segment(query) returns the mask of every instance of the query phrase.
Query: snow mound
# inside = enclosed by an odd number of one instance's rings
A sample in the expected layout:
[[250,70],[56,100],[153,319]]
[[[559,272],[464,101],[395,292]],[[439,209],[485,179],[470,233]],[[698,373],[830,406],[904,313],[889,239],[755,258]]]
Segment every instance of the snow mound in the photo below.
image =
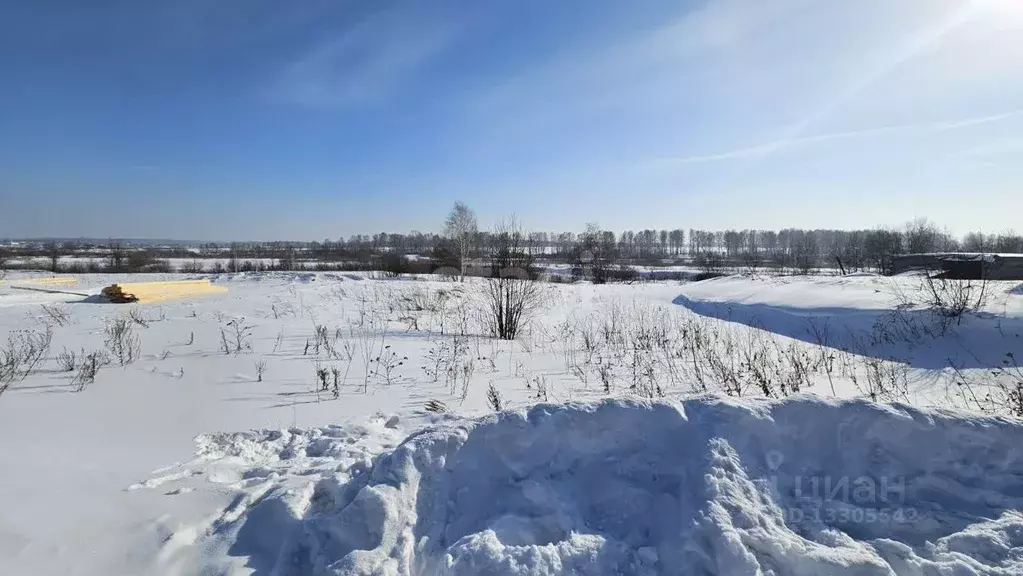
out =
[[344,485],[337,486],[333,508],[308,514],[291,532],[277,560],[274,574],[790,574],[794,575],[1023,574],[1023,425],[1020,421],[812,398],[781,401],[696,400],[683,403],[611,401],[594,404],[542,405],[523,412],[508,412],[480,420],[446,423],[413,435]]
[[[197,452],[194,460],[155,470],[151,478],[128,486],[127,491],[158,490],[166,496],[179,497],[185,494],[224,494],[223,508],[185,523],[161,519],[155,523],[154,531],[162,545],[158,565],[146,573],[177,574],[204,574],[266,573],[277,563],[286,536],[294,531],[308,515],[334,508],[333,494],[357,472],[371,468],[374,456],[399,444],[408,434],[400,417],[381,413],[358,425],[253,430],[248,432],[203,434],[196,437]],[[174,506],[177,512],[188,507],[187,501]]]

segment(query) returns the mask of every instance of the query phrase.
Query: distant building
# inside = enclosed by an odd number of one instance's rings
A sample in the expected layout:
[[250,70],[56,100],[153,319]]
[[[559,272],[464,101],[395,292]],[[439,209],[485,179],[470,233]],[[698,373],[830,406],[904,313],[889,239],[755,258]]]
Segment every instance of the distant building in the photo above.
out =
[[893,274],[916,270],[943,271],[947,277],[964,279],[1023,280],[1023,254],[954,253],[928,253],[924,254],[907,254],[894,257]]

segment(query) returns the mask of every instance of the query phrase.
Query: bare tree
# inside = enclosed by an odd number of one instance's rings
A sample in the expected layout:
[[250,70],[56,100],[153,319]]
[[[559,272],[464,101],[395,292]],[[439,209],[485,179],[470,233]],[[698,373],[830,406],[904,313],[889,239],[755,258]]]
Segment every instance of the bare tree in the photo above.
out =
[[464,281],[465,274],[472,244],[478,227],[475,213],[465,204],[457,201],[445,221],[445,234],[454,240],[460,264],[460,280]]
[[742,246],[739,250],[739,259],[743,267],[750,273],[754,272],[759,262],[760,247],[758,243],[758,234],[756,230],[744,230],[741,237],[744,241]]
[[522,232],[514,222],[500,226],[494,235],[494,244],[491,256],[489,276],[477,285],[477,304],[482,322],[496,338],[513,341],[521,328],[526,325],[531,317],[542,309],[549,297],[549,287],[536,279],[537,274],[532,258],[524,248]]
[[982,232],[969,232],[964,236],[962,244],[963,249],[968,252],[990,252],[996,238],[991,236],[987,236]]
[[586,276],[595,284],[603,284],[617,277],[625,278],[627,276],[616,268],[617,248],[613,232],[600,229],[599,225],[595,223],[587,223],[586,232],[579,237],[579,244],[576,249],[577,254],[575,258],[576,274]]
[[59,272],[59,261],[61,253],[60,246],[56,241],[50,241],[45,246],[45,251],[50,261],[50,271],[54,273]]
[[994,242],[995,248],[998,252],[1013,253],[1019,253],[1023,252],[1023,237],[1011,230],[1007,230],[998,235]]
[[792,246],[792,254],[793,264],[800,274],[807,275],[811,273],[818,264],[820,256],[820,248],[816,234],[812,231],[799,231]]
[[894,266],[894,259],[901,251],[902,235],[899,231],[880,229],[867,231],[864,237],[864,257],[867,263],[879,273],[888,274],[892,273]]
[[917,218],[907,224],[904,235],[906,252],[913,254],[928,253],[956,250],[957,243],[948,232],[940,230],[937,225],[925,218]]
[[109,271],[115,272],[122,271],[127,256],[125,246],[118,240],[111,239],[108,246],[109,250],[109,256],[108,267]]

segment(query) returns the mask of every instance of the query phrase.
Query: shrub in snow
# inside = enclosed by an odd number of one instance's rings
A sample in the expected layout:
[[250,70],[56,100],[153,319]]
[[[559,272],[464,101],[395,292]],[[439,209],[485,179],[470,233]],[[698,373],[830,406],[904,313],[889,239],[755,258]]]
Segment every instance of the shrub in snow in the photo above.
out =
[[442,374],[453,395],[458,388],[460,381],[463,388],[474,375],[475,365],[469,354],[469,343],[467,337],[455,335],[450,338],[441,338],[433,342],[424,359],[427,364],[421,367],[424,372],[433,382],[437,382]]
[[332,394],[335,399],[339,398],[340,388],[340,377],[341,371],[335,366],[331,367],[332,383]]
[[425,403],[424,407],[427,412],[440,413],[450,412],[449,407],[444,403],[440,401],[435,399],[431,399]]
[[539,312],[544,308],[552,294],[550,286],[540,281],[535,259],[525,247],[523,232],[514,221],[500,225],[493,235],[493,245],[484,270],[486,278],[476,283],[474,298],[479,320],[492,336],[506,340],[513,340],[522,328]]
[[236,318],[227,322],[220,328],[221,344],[221,350],[227,355],[240,353],[244,350],[252,350],[251,338],[253,326],[245,324],[244,318]]
[[318,366],[315,369],[316,379],[318,384],[317,389],[318,392],[323,391],[327,391],[329,388],[329,383],[328,378],[330,373],[329,368]]
[[397,277],[409,271],[409,261],[407,257],[402,254],[395,252],[387,252],[381,256],[381,267],[388,276]]
[[383,379],[386,385],[391,385],[395,379],[399,377],[398,370],[408,360],[408,356],[400,356],[392,350],[390,345],[386,345],[380,355],[373,359],[374,369],[373,374],[378,377]]
[[14,382],[23,380],[32,374],[38,364],[48,352],[52,341],[53,331],[52,327],[48,323],[43,330],[19,330],[9,333],[6,345],[0,349],[0,395]]
[[145,315],[140,308],[134,307],[129,310],[128,315],[131,320],[137,325],[143,328],[149,328],[149,319]]
[[502,410],[504,404],[503,399],[499,391],[494,386],[493,382],[491,382],[488,387],[487,394],[487,402],[492,411],[498,412]]
[[71,386],[77,391],[81,391],[88,385],[93,383],[99,370],[110,363],[109,357],[103,351],[96,351],[86,355],[83,350],[81,358],[81,363],[78,365],[77,372],[71,381]]
[[62,352],[55,357],[59,368],[65,372],[73,372],[77,366],[77,355],[74,350],[69,350],[65,347]]
[[948,386],[948,394],[951,405],[993,414],[1007,413],[1016,417],[1023,418],[1023,368],[1019,365],[1015,353],[1007,352],[1001,366],[996,366],[986,370],[965,372],[961,367],[950,361],[950,367],[954,374],[952,386]]
[[141,345],[140,340],[133,327],[134,321],[127,317],[115,318],[107,324],[104,331],[105,335],[105,346],[112,356],[123,367],[137,360],[140,354]]
[[485,279],[476,284],[476,296],[480,319],[491,335],[504,340],[514,340],[520,331],[536,313],[543,309],[549,296],[549,287],[541,282],[509,275],[504,277]]
[[70,325],[71,317],[67,310],[58,304],[44,304],[41,306],[47,320],[59,327]]
[[950,278],[945,274],[926,274],[923,280],[922,292],[923,302],[937,315],[941,329],[945,331],[953,322],[959,325],[966,314],[974,314],[982,310],[986,304],[989,294],[987,280],[966,280]]
[[533,376],[531,389],[535,389],[535,399],[540,402],[549,402],[548,393],[548,388],[546,376],[542,375]]

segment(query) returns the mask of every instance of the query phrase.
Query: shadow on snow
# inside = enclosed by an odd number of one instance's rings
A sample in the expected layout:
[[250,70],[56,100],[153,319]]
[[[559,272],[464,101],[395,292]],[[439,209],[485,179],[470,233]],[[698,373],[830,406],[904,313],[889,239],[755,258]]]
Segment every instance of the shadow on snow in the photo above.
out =
[[672,302],[702,316],[740,324],[815,345],[821,345],[871,357],[903,362],[915,368],[936,370],[946,368],[953,364],[959,368],[991,368],[1005,365],[1008,352],[1020,356],[1023,351],[1023,319],[985,314],[964,316],[960,323],[953,322],[943,335],[933,313],[927,309],[906,310],[850,308],[846,307],[805,307],[758,303],[700,301],[680,294]]

